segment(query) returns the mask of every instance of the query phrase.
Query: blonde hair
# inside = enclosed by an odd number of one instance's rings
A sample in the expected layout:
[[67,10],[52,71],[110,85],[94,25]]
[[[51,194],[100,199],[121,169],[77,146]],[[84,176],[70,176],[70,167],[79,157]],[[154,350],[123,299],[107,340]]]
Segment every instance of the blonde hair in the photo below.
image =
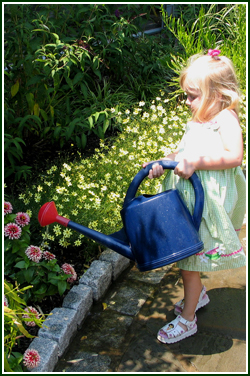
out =
[[181,72],[180,79],[180,84],[183,90],[192,93],[192,91],[198,92],[201,97],[200,107],[193,114],[193,121],[205,122],[209,121],[224,109],[234,110],[238,116],[239,97],[240,95],[236,74],[231,60],[224,56],[213,57],[208,55],[201,56],[199,55],[194,55],[189,61],[189,65]]

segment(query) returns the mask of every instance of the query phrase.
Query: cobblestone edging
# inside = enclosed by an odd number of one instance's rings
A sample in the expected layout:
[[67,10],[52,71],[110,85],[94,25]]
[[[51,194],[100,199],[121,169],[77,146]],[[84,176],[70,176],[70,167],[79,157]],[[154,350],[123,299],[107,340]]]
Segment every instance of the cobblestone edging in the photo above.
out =
[[39,329],[38,336],[31,343],[29,347],[38,351],[41,357],[41,363],[29,372],[52,372],[58,361],[58,358],[64,353],[77,331],[83,324],[94,302],[99,300],[107,291],[112,282],[116,280],[119,275],[130,265],[130,260],[109,249],[103,252],[98,260],[93,261],[90,267],[79,280],[79,285],[75,285],[68,293],[64,299],[62,307],[53,309],[50,316],[45,320],[41,329]]

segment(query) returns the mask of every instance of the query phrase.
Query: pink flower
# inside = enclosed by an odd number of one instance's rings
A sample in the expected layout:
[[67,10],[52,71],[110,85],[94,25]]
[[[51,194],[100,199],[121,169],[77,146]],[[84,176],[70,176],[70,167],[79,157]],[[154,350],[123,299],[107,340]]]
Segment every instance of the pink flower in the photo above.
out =
[[[24,309],[27,312],[35,315],[37,319],[39,319],[39,315],[38,311],[34,308],[30,306]],[[24,323],[28,326],[36,326],[36,323],[33,321],[27,321]],[[23,314],[22,317],[25,318],[32,318],[32,315],[28,314]]]
[[72,265],[66,263],[64,264],[63,264],[61,268],[64,272],[65,274],[69,274],[73,275],[71,277],[67,279],[67,282],[71,283],[75,281],[77,279],[77,275]]
[[8,307],[9,306],[8,301],[5,295],[4,296],[4,306]]
[[52,253],[48,251],[44,251],[46,252],[43,252],[43,257],[47,260],[52,260],[56,258],[56,256]]
[[42,256],[42,252],[40,248],[36,246],[31,245],[26,249],[25,253],[29,259],[37,263],[41,260]]
[[4,215],[12,213],[13,208],[10,202],[4,202]]
[[215,50],[209,49],[208,51],[208,55],[212,57],[216,57],[222,52],[219,50],[213,49]]
[[23,356],[23,364],[29,368],[31,369],[39,365],[41,359],[39,354],[37,350],[31,349],[28,348],[25,352]]
[[17,213],[15,221],[16,221],[16,223],[22,227],[23,227],[29,224],[30,220],[30,218],[28,214],[26,213],[18,212],[20,213]]
[[20,238],[22,230],[17,224],[13,223],[8,223],[4,228],[4,233],[6,237],[9,237],[9,239],[16,239]]

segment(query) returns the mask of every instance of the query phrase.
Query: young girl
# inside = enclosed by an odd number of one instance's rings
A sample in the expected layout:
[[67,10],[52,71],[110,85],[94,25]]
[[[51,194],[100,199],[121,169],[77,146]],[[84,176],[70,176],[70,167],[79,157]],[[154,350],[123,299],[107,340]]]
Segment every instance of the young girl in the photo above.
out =
[[[226,56],[220,56],[220,50],[209,50],[206,56],[192,57],[189,65],[180,75],[180,85],[187,95],[186,104],[190,107],[192,114],[192,120],[187,125],[185,133],[176,151],[163,159],[174,160],[179,162],[174,171],[169,170],[162,184],[161,191],[177,187],[192,214],[195,200],[192,184],[187,180],[195,171],[201,181],[204,189],[205,199],[203,214],[199,233],[204,245],[203,251],[178,262],[177,265],[181,270],[184,288],[184,299],[175,304],[174,312],[178,317],[163,327],[158,333],[157,337],[161,342],[169,344],[179,341],[197,332],[196,317],[195,311],[209,303],[209,298],[201,281],[199,272],[215,271],[245,266],[245,255],[238,236],[244,218],[246,206],[245,178],[240,166],[243,158],[243,145],[242,134],[238,116],[239,91],[235,72],[231,62]],[[159,177],[165,172],[159,164],[155,163],[149,173],[149,178]],[[144,167],[149,163],[143,163]]]

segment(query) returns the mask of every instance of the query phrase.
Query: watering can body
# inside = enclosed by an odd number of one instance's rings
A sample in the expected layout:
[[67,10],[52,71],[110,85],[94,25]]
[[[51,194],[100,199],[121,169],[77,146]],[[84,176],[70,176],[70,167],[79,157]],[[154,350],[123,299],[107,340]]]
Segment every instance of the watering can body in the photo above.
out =
[[193,219],[190,213],[177,190],[173,189],[154,196],[143,195],[136,198],[125,208],[121,212],[124,228],[129,239],[132,252],[135,258],[140,271],[144,271],[153,269],[164,266],[190,256],[198,252],[204,248],[194,224]]
[[[195,194],[195,202],[194,213],[191,215],[185,203],[181,197],[177,189],[173,189],[154,195],[143,195],[135,197],[138,188],[143,179],[147,176],[153,164],[153,162],[137,174],[130,185],[126,195],[121,215],[124,227],[116,233],[110,235],[106,235],[71,221],[54,213],[51,217],[52,219],[47,220],[50,210],[55,210],[52,202],[44,205],[40,210],[38,218],[41,225],[52,223],[54,220],[59,223],[81,233],[90,238],[135,261],[140,271],[147,271],[164,266],[188,257],[203,250],[203,245],[198,232],[201,220],[204,202],[204,194],[203,189],[198,177],[195,173],[191,176],[190,180],[193,186]],[[162,165],[164,169],[174,169],[178,162],[166,161],[157,162]]]

